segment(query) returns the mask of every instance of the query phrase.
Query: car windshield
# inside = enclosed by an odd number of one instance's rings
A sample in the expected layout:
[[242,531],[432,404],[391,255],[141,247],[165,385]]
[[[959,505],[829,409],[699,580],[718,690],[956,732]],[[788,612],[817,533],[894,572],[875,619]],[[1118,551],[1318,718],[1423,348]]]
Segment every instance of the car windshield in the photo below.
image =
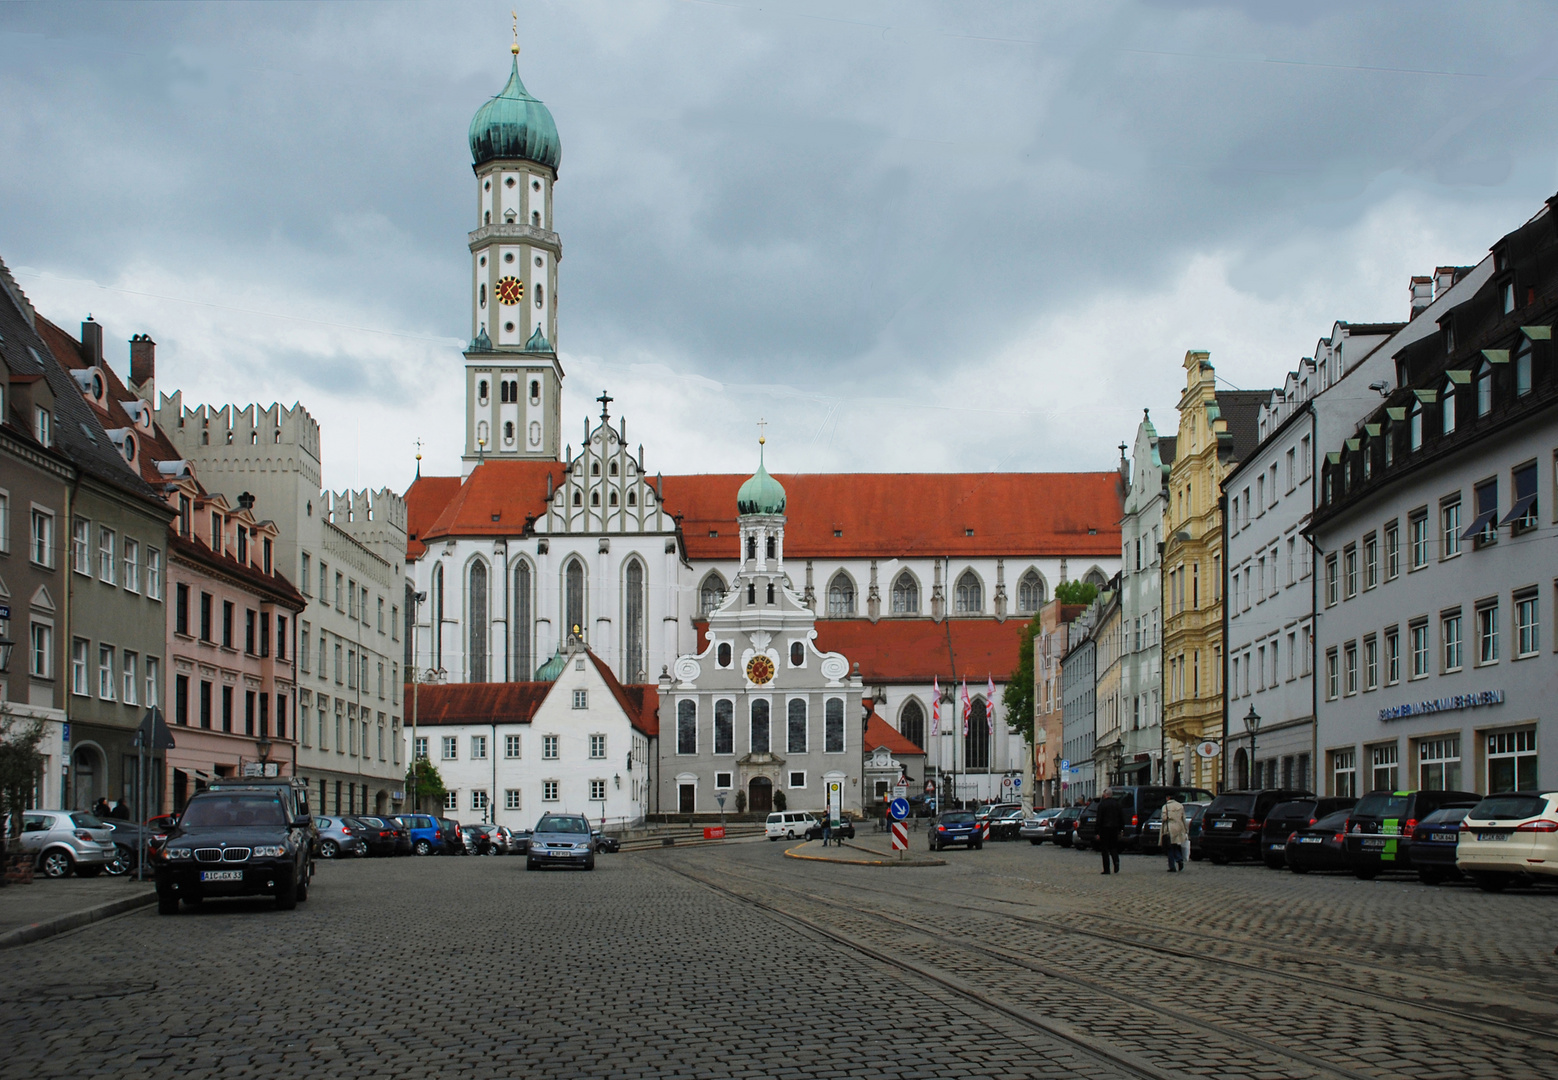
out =
[[1187,821],[1192,821],[1196,820],[1206,812],[1210,804],[1202,803],[1190,803],[1185,805]]
[[1317,821],[1312,827],[1316,830],[1328,832],[1339,831],[1345,827],[1350,814],[1350,810],[1340,810],[1326,816]]
[[1255,809],[1256,795],[1252,793],[1231,793],[1217,796],[1210,805],[1209,809],[1213,812],[1231,812],[1249,814]]
[[549,816],[542,819],[535,832],[549,833],[587,834],[589,830],[588,826],[582,818],[556,816]]
[[1404,817],[1408,807],[1409,798],[1406,794],[1382,793],[1366,795],[1357,805],[1353,811],[1353,816],[1368,818],[1377,817],[1383,819]]
[[211,795],[193,799],[184,810],[180,823],[180,827],[280,827],[287,823],[281,799],[275,795],[255,794]]
[[1511,819],[1521,819],[1538,816],[1544,812],[1546,799],[1536,795],[1502,794],[1485,798],[1475,807],[1470,816],[1484,820]]
[[972,813],[961,811],[944,813],[941,817],[941,822],[946,824],[965,823],[973,822],[975,819]]
[[1295,801],[1279,804],[1272,809],[1269,816],[1283,818],[1290,818],[1309,817],[1313,812],[1316,805],[1313,801]]

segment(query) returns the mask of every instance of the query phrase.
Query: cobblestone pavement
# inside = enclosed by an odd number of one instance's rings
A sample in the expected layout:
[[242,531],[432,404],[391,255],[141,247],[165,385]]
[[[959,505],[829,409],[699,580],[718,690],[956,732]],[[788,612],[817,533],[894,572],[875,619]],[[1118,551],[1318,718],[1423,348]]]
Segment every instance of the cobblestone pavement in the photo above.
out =
[[1184,875],[1165,875],[1157,858],[1128,857],[1120,877],[1100,877],[1095,856],[1013,843],[948,853],[947,866],[896,870],[784,859],[783,844],[757,843],[601,857],[596,873],[526,873],[520,858],[363,860],[321,865],[309,900],[287,913],[260,901],[211,902],[172,919],[144,910],[8,952],[0,978],[0,1077],[420,1077],[1246,1077],[1558,1077],[1558,891],[1487,896],[1473,889],[1195,865]]

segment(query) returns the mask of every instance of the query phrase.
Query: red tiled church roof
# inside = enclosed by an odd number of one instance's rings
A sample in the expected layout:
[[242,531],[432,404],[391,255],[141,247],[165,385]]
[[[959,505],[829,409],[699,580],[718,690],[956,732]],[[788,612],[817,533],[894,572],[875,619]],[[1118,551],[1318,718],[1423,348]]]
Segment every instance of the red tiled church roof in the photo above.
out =
[[924,756],[926,752],[891,726],[883,718],[873,711],[868,718],[865,733],[863,746],[868,753],[880,747],[886,747],[894,756]]
[[1020,636],[1027,620],[1016,616],[1001,623],[992,618],[966,619],[951,618],[938,622],[927,619],[883,619],[875,623],[862,619],[819,619],[816,623],[818,649],[841,652],[852,664],[858,663],[864,683],[929,683],[934,676],[947,686],[955,668],[958,678],[968,680],[971,695],[983,687],[988,677],[1004,683],[1018,667]]
[[[1108,556],[1117,552],[1122,502],[1117,472],[1092,473],[832,474],[783,474],[776,477],[787,490],[786,554],[793,558],[865,557],[879,554],[976,556]],[[408,557],[420,557],[430,537],[517,534],[528,515],[545,513],[548,474],[556,485],[564,480],[565,465],[538,461],[493,461],[480,464],[463,483],[452,477],[420,477],[408,491]],[[681,516],[687,555],[694,560],[735,557],[736,493],[745,476],[706,474],[664,477],[663,500],[666,511]]]

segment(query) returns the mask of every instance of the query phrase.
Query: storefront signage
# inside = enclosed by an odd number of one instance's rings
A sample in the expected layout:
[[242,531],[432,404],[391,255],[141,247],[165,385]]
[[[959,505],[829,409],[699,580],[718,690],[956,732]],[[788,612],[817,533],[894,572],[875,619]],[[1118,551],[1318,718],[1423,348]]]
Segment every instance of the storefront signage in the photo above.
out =
[[1488,690],[1476,693],[1452,695],[1436,699],[1380,709],[1378,719],[1384,721],[1425,714],[1466,709],[1504,703],[1504,694],[1502,690]]

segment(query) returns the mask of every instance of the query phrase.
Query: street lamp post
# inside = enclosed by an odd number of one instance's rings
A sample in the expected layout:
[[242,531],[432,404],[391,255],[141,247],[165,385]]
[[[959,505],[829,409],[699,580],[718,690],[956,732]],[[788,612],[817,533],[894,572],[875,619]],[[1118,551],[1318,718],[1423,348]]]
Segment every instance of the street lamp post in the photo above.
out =
[[1252,783],[1255,770],[1256,739],[1261,718],[1256,712],[1252,704],[1248,712],[1243,719],[1251,740],[1250,757],[1250,768],[1249,773]]
[[[419,703],[419,688],[423,683],[440,684],[447,680],[447,672],[441,667],[436,669],[430,668],[423,672],[415,672],[413,688],[412,738],[410,769],[413,784],[412,798],[413,802],[412,813],[420,813],[420,772],[418,767],[417,746],[417,727]],[[419,597],[426,595],[418,592]]]

